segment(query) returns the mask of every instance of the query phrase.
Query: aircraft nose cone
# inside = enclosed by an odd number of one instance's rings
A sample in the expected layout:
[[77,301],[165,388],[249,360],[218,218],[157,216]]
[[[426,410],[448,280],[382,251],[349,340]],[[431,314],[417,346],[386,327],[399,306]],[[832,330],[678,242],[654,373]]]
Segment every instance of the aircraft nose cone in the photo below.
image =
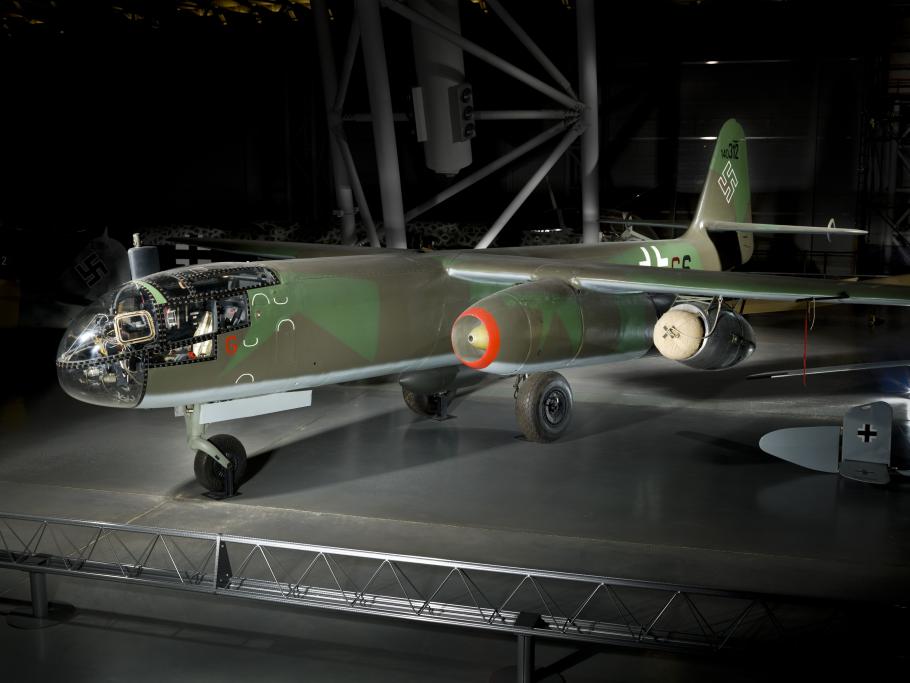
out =
[[136,350],[124,345],[114,330],[113,295],[109,294],[81,311],[64,334],[58,349],[56,363],[59,383],[66,393],[77,400],[97,405],[113,407],[135,407],[141,400],[144,392],[146,371],[144,357]]
[[489,334],[487,328],[482,323],[473,328],[468,334],[467,341],[471,346],[480,351],[486,351],[489,345]]

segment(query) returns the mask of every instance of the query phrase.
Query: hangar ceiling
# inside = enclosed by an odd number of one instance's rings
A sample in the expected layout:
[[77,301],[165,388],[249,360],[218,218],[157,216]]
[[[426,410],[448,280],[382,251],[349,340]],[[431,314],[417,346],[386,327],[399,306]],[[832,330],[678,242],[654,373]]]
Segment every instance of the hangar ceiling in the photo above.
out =
[[[1,115],[4,129],[17,131],[0,162],[2,217],[7,225],[39,224],[56,232],[92,223],[126,234],[137,226],[164,223],[246,224],[253,221],[300,225],[304,238],[333,221],[323,106],[309,0],[181,0],[172,4],[141,1],[63,3],[50,0],[1,1],[0,53],[14,68],[7,85],[11,107]],[[705,141],[728,115],[742,120],[753,142],[755,212],[770,221],[817,223],[833,216],[839,225],[880,223],[878,243],[890,242],[892,229],[879,215],[884,211],[901,234],[900,213],[888,190],[866,178],[875,145],[890,145],[864,124],[888,111],[884,82],[902,92],[902,79],[887,74],[888,64],[901,65],[904,4],[847,3],[836,12],[818,13],[813,3],[760,1],[737,3],[651,0],[637,3],[609,3],[598,7],[598,43],[601,98],[601,188],[603,209],[681,220],[691,214],[707,151]],[[576,79],[574,3],[564,0],[505,3],[571,81]],[[491,221],[540,162],[529,158],[468,192],[464,201],[426,216],[428,221]],[[556,166],[516,218],[519,231],[554,222],[554,200],[569,223],[577,221],[578,178],[572,158]],[[534,66],[483,1],[462,2],[463,33],[531,71]],[[480,108],[539,107],[538,98],[467,56],[465,65]],[[406,114],[414,67],[408,24],[386,13],[385,25],[395,111]],[[398,135],[404,193],[415,199],[438,192],[446,183],[426,170],[412,132],[404,122]],[[487,124],[478,128],[474,164],[485,163],[534,135],[533,124]],[[351,125],[349,135],[369,199],[379,202],[370,127]],[[351,12],[349,2],[330,2],[336,55],[340,60]],[[362,67],[357,67],[351,84],[349,112],[369,111]]]

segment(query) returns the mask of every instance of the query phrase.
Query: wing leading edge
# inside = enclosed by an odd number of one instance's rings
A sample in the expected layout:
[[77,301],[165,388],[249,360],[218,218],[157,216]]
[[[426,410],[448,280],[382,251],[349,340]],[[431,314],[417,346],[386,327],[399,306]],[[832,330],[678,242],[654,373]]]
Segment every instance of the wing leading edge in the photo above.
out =
[[481,283],[516,283],[547,278],[562,279],[581,289],[612,293],[630,293],[671,294],[712,297],[716,296],[784,301],[825,300],[838,303],[905,306],[910,304],[910,288],[898,285],[847,282],[788,276],[666,268],[545,260],[527,257],[462,254],[447,264],[448,275],[457,279]]

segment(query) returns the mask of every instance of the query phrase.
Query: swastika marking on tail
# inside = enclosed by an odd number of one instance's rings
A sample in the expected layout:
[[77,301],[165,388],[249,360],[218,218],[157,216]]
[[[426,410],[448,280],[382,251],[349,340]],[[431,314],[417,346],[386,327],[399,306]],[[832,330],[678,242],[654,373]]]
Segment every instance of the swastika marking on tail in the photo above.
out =
[[717,183],[728,204],[731,202],[738,184],[738,179],[732,166],[732,162],[728,160],[721,175],[718,178]]

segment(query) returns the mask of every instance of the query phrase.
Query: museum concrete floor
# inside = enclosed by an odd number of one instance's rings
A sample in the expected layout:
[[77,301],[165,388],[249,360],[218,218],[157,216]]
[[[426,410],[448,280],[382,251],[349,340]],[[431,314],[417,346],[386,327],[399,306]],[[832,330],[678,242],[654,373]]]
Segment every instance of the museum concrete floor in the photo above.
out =
[[[806,388],[798,378],[747,382],[747,374],[802,365],[803,314],[791,313],[754,317],[759,349],[745,364],[725,372],[698,372],[658,357],[565,372],[575,392],[576,409],[569,435],[553,445],[528,444],[517,436],[510,382],[492,382],[456,399],[447,422],[422,419],[407,411],[394,380],[317,389],[310,409],[227,423],[222,430],[240,437],[252,459],[240,497],[219,503],[205,498],[194,479],[181,421],[168,410],[120,411],[83,405],[66,397],[53,382],[52,338],[35,333],[28,355],[22,339],[8,334],[3,351],[17,347],[24,366],[6,386],[0,446],[0,511],[230,533],[372,550],[779,593],[908,602],[910,595],[910,482],[874,487],[804,470],[761,453],[756,442],[767,431],[784,427],[838,423],[846,407],[885,396],[905,416],[910,370],[897,370],[810,377]],[[129,680],[487,681],[492,671],[514,663],[514,644],[508,638],[329,615],[295,609],[50,577],[51,599],[79,607],[73,621],[41,631],[17,631],[0,619],[0,680]],[[905,357],[910,313],[887,310],[883,324],[869,328],[864,311],[820,307],[809,341],[810,365]],[[591,658],[564,674],[566,680],[695,680],[766,679],[769,672],[735,663],[615,650]],[[0,613],[8,612],[28,599],[28,579],[19,573],[0,571]],[[572,651],[570,647],[541,644],[537,662],[544,665]]]

